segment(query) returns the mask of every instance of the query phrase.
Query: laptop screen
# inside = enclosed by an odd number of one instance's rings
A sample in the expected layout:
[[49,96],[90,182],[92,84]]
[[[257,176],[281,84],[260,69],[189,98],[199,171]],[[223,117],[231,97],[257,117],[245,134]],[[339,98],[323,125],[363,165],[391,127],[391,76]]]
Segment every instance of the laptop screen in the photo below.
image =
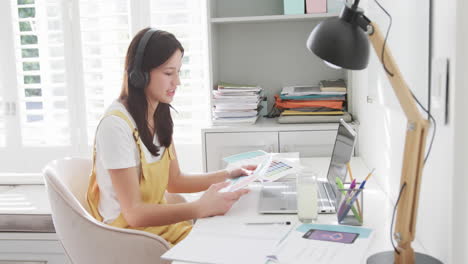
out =
[[338,128],[337,135],[335,143],[327,176],[328,181],[332,187],[336,198],[337,192],[336,181],[336,177],[339,177],[344,183],[347,172],[347,168],[346,164],[350,161],[355,143],[356,137],[356,132],[347,124],[346,124],[342,119]]

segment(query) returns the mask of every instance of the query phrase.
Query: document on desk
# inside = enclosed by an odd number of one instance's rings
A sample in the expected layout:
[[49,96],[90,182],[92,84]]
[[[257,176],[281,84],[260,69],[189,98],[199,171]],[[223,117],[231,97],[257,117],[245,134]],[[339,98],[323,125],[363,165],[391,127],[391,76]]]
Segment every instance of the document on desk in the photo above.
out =
[[333,242],[307,239],[303,238],[304,232],[300,231],[296,229],[288,235],[288,237],[278,245],[272,253],[268,255],[268,259],[273,259],[282,264],[331,263],[363,263],[363,259],[372,239],[372,236],[365,238],[358,238],[351,244]]
[[264,225],[256,226],[246,225],[242,223],[227,222],[219,226],[207,226],[214,224],[209,220],[206,224],[197,222],[189,236],[162,255],[163,259],[196,263],[224,263],[228,264],[247,263],[265,263],[266,257],[277,245],[279,240],[293,228],[291,225]]
[[233,168],[242,166],[255,164],[262,168],[266,165],[266,170],[264,170],[259,174],[257,170],[253,173],[259,175],[254,180],[271,182],[269,181],[275,181],[283,177],[297,173],[301,168],[299,156],[299,152],[279,153],[269,153],[260,150],[256,151],[241,153],[227,157],[223,159],[227,164],[227,168]]

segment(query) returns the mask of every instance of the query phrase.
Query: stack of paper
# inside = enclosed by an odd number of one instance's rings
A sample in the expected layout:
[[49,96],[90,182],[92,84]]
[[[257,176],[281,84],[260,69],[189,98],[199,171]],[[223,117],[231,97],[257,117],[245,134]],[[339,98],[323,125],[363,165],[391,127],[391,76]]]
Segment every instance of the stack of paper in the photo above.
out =
[[[276,263],[292,264],[325,263],[365,263],[364,258],[367,250],[372,240],[372,230],[364,228],[333,225],[312,225],[302,225],[295,229],[269,254],[268,258],[276,261]],[[317,230],[326,230],[338,232],[342,232],[359,233],[358,238],[352,243],[345,243],[306,239],[302,236],[311,228]]]
[[259,110],[259,105],[262,98],[262,88],[255,85],[247,85],[233,84],[222,82],[220,82],[216,90],[213,90],[213,124],[251,124],[255,123],[258,117]]
[[224,263],[228,264],[249,263],[265,263],[267,255],[272,252],[277,245],[279,240],[285,236],[291,229],[292,225],[246,225],[242,222],[231,222],[226,219],[220,223],[216,221],[203,221],[206,219],[200,219],[194,227],[189,236],[180,242],[164,254],[162,258],[167,260],[188,262],[195,263]]
[[228,180],[231,184],[227,188],[232,191],[233,187],[237,189],[244,187],[251,182],[256,180],[261,181],[275,181],[286,176],[293,175],[299,171],[301,167],[298,152],[278,153],[268,153],[261,150],[246,152],[237,154],[223,158],[226,163],[228,168],[240,167],[244,165],[249,165],[256,164],[257,166],[256,170],[250,175]]
[[329,95],[338,96],[346,94],[346,90],[337,92],[336,91],[332,91],[322,90],[321,87],[315,86],[286,86],[288,87],[283,87],[281,94],[283,95],[290,96],[298,96],[319,95]]
[[342,92],[346,93],[347,90],[346,85],[343,79],[339,79],[335,80],[324,80],[320,81],[319,86],[320,84],[320,90],[323,92]]
[[346,104],[346,96],[347,92],[344,80],[341,79],[337,80],[324,80],[320,82],[319,86],[289,86],[283,88],[280,95],[275,96],[276,100],[276,107],[282,110],[280,118],[294,117],[296,120],[299,115],[303,119],[307,117],[308,122],[314,122],[315,119],[319,121],[328,120],[331,122],[339,122],[339,119],[345,114]]

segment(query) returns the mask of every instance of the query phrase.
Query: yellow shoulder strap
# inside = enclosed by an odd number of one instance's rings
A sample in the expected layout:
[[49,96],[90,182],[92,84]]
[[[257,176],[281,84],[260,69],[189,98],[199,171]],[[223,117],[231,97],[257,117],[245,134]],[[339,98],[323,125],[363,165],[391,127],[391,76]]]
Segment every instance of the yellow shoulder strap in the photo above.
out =
[[169,158],[170,160],[174,160],[176,158],[175,153],[174,146],[172,142],[170,145],[170,147],[169,145],[167,152],[168,150]]
[[114,110],[106,113],[100,120],[96,129],[93,146],[93,166],[92,171],[95,172],[95,168],[96,150],[96,139],[98,128],[103,119],[109,116],[116,116],[121,118],[125,121],[126,121],[130,128],[131,128],[133,136],[139,150],[141,157],[145,157],[141,147],[139,138],[139,134],[137,129],[133,124],[129,118],[122,112],[118,110]]
[[126,121],[128,125],[129,125],[132,130],[135,130],[135,128],[133,124],[127,116],[122,112],[118,110],[112,110],[114,111],[110,111],[103,116],[101,120],[105,118],[105,117],[112,116],[112,115],[117,116],[121,118],[125,121]]

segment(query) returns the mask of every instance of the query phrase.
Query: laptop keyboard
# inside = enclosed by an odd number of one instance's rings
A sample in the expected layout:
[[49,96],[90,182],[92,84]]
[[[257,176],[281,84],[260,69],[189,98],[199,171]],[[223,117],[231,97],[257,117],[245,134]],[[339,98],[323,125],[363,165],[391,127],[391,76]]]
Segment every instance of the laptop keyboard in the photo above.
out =
[[334,208],[335,206],[332,202],[335,200],[331,198],[332,194],[332,189],[328,182],[323,182],[319,181],[317,186],[318,186],[319,207],[321,210],[324,209],[332,207]]
[[[271,213],[276,212],[276,213],[287,212],[291,213],[297,211],[296,194],[296,184],[293,180],[292,182],[271,182],[267,183],[271,188],[263,188],[261,197],[264,203],[260,203],[262,209],[259,211],[266,211]],[[270,206],[277,208],[272,211]]]
[[[297,206],[296,195],[297,193],[296,184],[293,180],[292,182],[269,182],[268,184],[271,188],[263,188],[261,197],[263,201],[260,204],[261,210],[266,212],[271,211],[265,208],[270,208],[271,203],[275,204],[274,208],[278,208],[278,211],[286,211],[297,210]],[[336,206],[332,203],[330,201],[334,202],[334,198],[329,200],[329,195],[333,194],[331,186],[327,182],[323,182],[319,181],[317,185],[318,197],[318,202],[319,212],[324,213],[329,213],[334,211]]]
[[282,199],[280,200],[284,201],[283,206],[285,208],[292,210],[297,210],[296,198],[297,192],[296,183],[294,182],[289,182],[283,186],[285,187],[283,188],[282,189]]

